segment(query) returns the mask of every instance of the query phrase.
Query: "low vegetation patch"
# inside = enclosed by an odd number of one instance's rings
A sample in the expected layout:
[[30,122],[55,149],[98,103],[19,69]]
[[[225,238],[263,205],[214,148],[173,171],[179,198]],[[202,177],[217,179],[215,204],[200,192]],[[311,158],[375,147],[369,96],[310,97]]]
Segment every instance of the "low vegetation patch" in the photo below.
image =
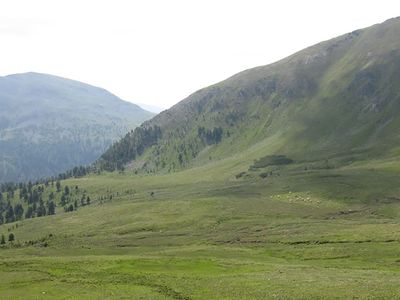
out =
[[293,163],[294,161],[284,155],[270,155],[262,157],[259,159],[254,161],[254,164],[249,168],[251,169],[255,169],[269,167],[267,166],[285,165]]

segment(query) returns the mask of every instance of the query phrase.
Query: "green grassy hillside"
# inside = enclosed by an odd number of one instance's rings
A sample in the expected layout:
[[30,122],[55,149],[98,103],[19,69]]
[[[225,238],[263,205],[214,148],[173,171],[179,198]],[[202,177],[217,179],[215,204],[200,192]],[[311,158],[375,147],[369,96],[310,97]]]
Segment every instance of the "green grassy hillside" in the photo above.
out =
[[[400,171],[398,142],[399,44],[400,19],[394,19],[367,29],[357,31],[309,48],[275,64],[246,71],[214,86],[201,90],[179,104],[149,121],[110,148],[97,164],[107,170],[120,170],[61,181],[60,189],[50,183],[47,187],[35,186],[31,190],[41,190],[39,203],[47,207],[47,200],[57,203],[55,215],[38,216],[0,225],[0,233],[7,240],[11,232],[15,239],[0,246],[0,299],[395,299],[400,298]],[[20,204],[26,211],[32,204],[20,197],[18,188],[13,195],[2,194],[0,210]],[[66,185],[69,187],[66,199],[62,200]]]
[[129,131],[154,115],[133,104],[123,101],[105,90],[79,82],[45,74],[29,73],[0,77],[0,182],[9,181],[26,181],[56,175],[78,165],[90,164],[95,160],[116,140],[120,138]]
[[124,165],[133,170],[146,172],[171,171],[201,164],[211,159],[219,159],[243,150],[267,138],[281,140],[275,151],[277,155],[284,154],[296,160],[307,160],[317,158],[328,158],[340,152],[353,155],[353,160],[361,156],[390,155],[397,151],[399,130],[400,60],[400,19],[396,18],[369,28],[353,32],[308,48],[276,63],[244,71],[222,82],[201,90],[147,122],[135,132],[129,134],[105,153],[98,163],[109,171]]

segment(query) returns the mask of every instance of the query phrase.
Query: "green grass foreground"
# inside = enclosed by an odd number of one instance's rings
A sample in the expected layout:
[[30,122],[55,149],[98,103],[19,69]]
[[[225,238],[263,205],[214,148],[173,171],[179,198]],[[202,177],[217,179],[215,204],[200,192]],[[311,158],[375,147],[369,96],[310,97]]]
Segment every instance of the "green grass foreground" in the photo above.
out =
[[[62,181],[62,185],[78,185],[92,197],[92,204],[67,214],[59,206],[56,215],[25,220],[0,226],[0,233],[7,235],[11,231],[17,236],[13,247],[7,246],[0,249],[0,299],[302,299],[400,299],[400,228],[400,165],[395,159],[354,163],[333,168],[306,169],[307,163],[269,166],[264,170],[248,170],[253,160],[244,154],[192,169],[165,175],[106,174]],[[114,194],[112,200],[99,202],[98,198],[106,194]],[[272,171],[272,176],[263,177],[258,175]],[[28,241],[33,241],[33,245],[24,245]],[[262,157],[256,151],[253,156]]]

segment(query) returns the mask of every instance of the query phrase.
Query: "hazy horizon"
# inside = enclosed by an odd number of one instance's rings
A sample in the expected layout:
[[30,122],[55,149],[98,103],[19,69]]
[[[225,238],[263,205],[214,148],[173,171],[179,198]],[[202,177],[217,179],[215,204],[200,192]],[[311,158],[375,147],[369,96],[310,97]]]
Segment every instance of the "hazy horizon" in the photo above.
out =
[[18,0],[4,4],[0,16],[0,35],[5,46],[1,50],[2,76],[32,71],[51,74],[77,80],[106,89],[125,100],[161,108],[168,108],[197,90],[217,82],[246,69],[274,62],[308,46],[354,30],[372,25],[400,15],[400,3],[393,1],[351,3],[340,1],[329,7],[317,1],[282,1],[278,3],[267,3],[263,1],[204,1],[200,3],[184,1],[149,1],[145,3],[126,1],[56,1],[43,0],[37,1]]

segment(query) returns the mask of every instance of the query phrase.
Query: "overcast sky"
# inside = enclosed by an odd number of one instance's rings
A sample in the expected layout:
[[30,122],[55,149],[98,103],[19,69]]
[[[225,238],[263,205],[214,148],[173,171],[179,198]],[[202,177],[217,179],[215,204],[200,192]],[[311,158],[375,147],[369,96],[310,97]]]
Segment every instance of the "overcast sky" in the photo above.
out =
[[199,89],[222,80],[242,70],[260,65],[268,64],[313,44],[359,28],[366,27],[400,15],[400,0],[360,1],[306,1],[206,0],[193,1],[163,0],[156,1],[146,0],[92,0],[0,0],[0,75],[5,75],[30,71],[48,73],[74,79],[105,88],[125,100],[155,105],[167,108]]

